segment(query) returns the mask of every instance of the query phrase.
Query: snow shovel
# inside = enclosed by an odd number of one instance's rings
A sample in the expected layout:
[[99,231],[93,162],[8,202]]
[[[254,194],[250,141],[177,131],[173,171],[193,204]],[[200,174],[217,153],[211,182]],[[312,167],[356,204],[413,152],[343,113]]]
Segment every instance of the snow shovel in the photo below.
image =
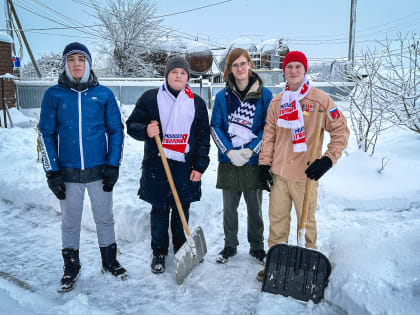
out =
[[174,182],[162,145],[159,135],[155,135],[155,139],[169,183],[177,208],[186,236],[186,240],[187,240],[177,252],[174,259],[175,265],[176,281],[180,285],[196,265],[200,263],[207,252],[207,247],[203,231],[200,226],[195,229],[192,234],[190,232]]
[[[305,248],[305,228],[308,212],[312,180],[308,178],[306,183],[301,222],[298,228],[298,246],[294,246],[284,243],[275,245],[270,248],[267,255],[262,288],[262,291],[269,292],[275,294],[280,294],[287,297],[290,296],[298,300],[307,302],[311,300],[316,304],[320,302],[323,297],[325,288],[328,284],[328,278],[331,272],[331,265],[327,257],[320,252],[316,250]],[[318,112],[314,143],[312,150],[310,164],[316,159],[317,149],[319,141],[323,116],[323,111]]]

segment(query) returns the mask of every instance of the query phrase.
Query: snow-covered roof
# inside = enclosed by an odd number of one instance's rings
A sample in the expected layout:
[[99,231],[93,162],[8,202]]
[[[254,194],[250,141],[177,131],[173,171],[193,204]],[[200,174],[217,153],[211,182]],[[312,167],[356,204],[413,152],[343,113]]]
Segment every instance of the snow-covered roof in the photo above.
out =
[[8,35],[4,33],[0,33],[0,42],[13,43],[13,42],[12,38]]
[[158,49],[169,52],[182,52],[185,48],[184,44],[179,41],[172,38],[162,38],[156,43],[155,47]]
[[6,74],[0,75],[0,79],[13,79],[11,80],[19,79],[19,78],[9,73],[4,73]]
[[246,50],[249,52],[253,52],[257,51],[257,48],[254,42],[249,39],[245,38],[240,38],[233,41],[230,46],[230,50],[236,48],[241,48]]
[[277,48],[278,44],[278,39],[270,39],[265,41],[260,44],[260,49],[259,49],[263,55],[266,52],[274,51]]
[[211,54],[210,46],[207,44],[201,42],[195,41],[194,41],[187,44],[186,51],[187,54]]

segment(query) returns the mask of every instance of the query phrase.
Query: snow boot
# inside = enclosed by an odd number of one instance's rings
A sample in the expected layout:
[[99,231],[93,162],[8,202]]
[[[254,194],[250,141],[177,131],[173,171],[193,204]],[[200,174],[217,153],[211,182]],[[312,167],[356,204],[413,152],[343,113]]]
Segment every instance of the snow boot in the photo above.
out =
[[257,250],[250,249],[249,253],[251,256],[256,258],[257,262],[263,265],[265,264],[265,260],[266,254],[264,250],[263,249]]
[[167,252],[163,250],[154,250],[153,252],[153,256],[151,266],[151,271],[156,274],[165,272],[165,263]]
[[217,257],[216,262],[223,264],[228,262],[229,261],[231,257],[235,256],[237,253],[237,249],[232,247],[226,247],[221,251],[219,252],[219,256]]
[[117,245],[114,243],[106,247],[100,247],[100,249],[102,260],[102,273],[106,273],[108,272],[112,274],[114,276],[121,280],[125,280],[128,279],[128,275],[126,273],[126,269],[122,267],[116,258],[117,252]]
[[63,271],[64,269],[64,274],[60,281],[61,285],[59,292],[67,292],[73,289],[75,283],[79,276],[81,267],[79,259],[79,250],[70,249],[66,248],[62,249],[62,253],[64,264]]

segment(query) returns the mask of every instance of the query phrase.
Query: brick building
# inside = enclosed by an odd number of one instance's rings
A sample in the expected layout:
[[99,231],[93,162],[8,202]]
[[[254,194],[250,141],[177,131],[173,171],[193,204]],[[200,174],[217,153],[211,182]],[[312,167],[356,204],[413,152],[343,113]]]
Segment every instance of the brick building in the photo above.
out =
[[[11,48],[12,40],[9,36],[3,33],[0,33],[0,75],[7,73],[13,74],[13,66],[11,58],[12,56]],[[15,106],[16,100],[15,85],[12,80],[4,80],[4,95],[6,99],[6,103],[9,108]],[[0,83],[0,109],[2,109],[2,102],[1,98],[2,94],[1,87]]]

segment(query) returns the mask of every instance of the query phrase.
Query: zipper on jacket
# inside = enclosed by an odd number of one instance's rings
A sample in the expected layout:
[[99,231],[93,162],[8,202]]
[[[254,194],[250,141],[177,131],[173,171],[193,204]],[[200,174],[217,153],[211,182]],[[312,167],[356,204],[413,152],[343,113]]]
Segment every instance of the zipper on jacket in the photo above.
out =
[[81,98],[81,93],[85,91],[78,91],[74,89],[71,89],[74,91],[78,93],[78,112],[79,136],[79,147],[81,162],[81,170],[84,170],[84,158],[83,149],[82,130],[82,117]]
[[78,100],[79,118],[79,144],[81,160],[81,170],[84,170],[84,158],[83,149],[82,130],[82,117],[81,98],[81,93],[83,92],[78,91]]

